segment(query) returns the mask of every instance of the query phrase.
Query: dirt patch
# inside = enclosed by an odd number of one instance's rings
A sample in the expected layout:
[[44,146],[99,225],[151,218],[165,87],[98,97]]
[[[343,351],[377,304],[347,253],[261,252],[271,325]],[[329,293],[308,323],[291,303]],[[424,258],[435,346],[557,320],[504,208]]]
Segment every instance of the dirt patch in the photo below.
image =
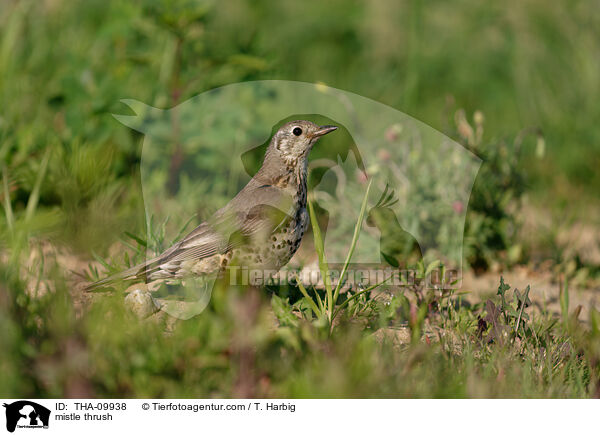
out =
[[[462,282],[461,291],[467,292],[466,298],[471,302],[479,302],[496,294],[501,276],[507,284],[514,288],[524,289],[530,284],[531,290],[529,295],[534,305],[540,311],[544,309],[557,314],[561,312],[559,299],[561,283],[552,271],[546,269],[540,270],[530,266],[516,266],[510,270],[499,273],[489,272],[477,276],[471,270],[464,273]],[[588,321],[590,306],[598,309],[600,300],[600,287],[596,284],[589,287],[569,285],[569,301],[570,311],[574,310],[578,305],[582,306],[580,320]]]

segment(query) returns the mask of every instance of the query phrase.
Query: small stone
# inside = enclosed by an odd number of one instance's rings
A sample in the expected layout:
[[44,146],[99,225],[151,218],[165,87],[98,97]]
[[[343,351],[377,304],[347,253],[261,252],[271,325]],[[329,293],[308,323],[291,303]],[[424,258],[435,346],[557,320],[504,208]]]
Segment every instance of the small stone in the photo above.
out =
[[135,289],[125,297],[125,304],[138,318],[146,318],[160,310],[160,306],[156,300],[151,295],[148,291],[137,289]]

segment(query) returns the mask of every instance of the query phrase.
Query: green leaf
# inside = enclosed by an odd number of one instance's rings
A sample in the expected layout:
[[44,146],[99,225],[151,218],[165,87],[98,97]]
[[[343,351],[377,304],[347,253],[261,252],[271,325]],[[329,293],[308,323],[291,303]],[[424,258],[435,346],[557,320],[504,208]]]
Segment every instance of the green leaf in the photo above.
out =
[[565,276],[564,284],[560,286],[559,297],[562,317],[565,324],[568,322],[569,298],[568,278]]
[[278,296],[274,294],[271,300],[271,305],[274,313],[279,321],[281,326],[298,326],[298,318],[293,314],[292,309],[289,303],[289,299],[284,300]]
[[590,315],[591,335],[592,337],[596,337],[600,336],[600,312],[593,307],[590,310]]
[[[515,334],[518,334],[519,328],[520,323],[521,325],[521,319],[527,320],[529,319],[528,315],[524,312],[524,308],[532,304],[528,296],[530,289],[529,284],[522,296],[516,288],[515,290],[515,294],[518,301],[518,305],[520,308],[515,327]],[[524,330],[524,325],[523,328]]]
[[504,298],[505,292],[510,289],[510,285],[506,284],[505,283],[502,275],[500,279],[500,284],[498,288],[497,295],[501,295],[503,299]]
[[380,253],[383,257],[385,261],[393,267],[399,267],[399,263],[396,259],[395,257],[390,256],[386,254],[382,251],[380,251]]

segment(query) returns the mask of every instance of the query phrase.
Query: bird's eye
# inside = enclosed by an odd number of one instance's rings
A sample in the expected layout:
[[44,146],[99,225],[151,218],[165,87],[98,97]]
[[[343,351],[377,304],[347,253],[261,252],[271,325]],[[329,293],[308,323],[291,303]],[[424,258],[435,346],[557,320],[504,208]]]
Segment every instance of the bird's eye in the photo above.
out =
[[293,130],[293,134],[296,136],[300,136],[302,133],[302,129],[298,127],[295,127]]

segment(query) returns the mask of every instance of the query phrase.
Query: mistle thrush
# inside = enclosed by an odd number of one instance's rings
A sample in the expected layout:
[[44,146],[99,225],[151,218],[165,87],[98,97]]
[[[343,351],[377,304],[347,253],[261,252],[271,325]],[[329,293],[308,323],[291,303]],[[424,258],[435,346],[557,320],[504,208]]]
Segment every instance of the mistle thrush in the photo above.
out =
[[276,271],[287,264],[298,248],[309,223],[307,208],[307,161],[309,152],[320,137],[338,128],[334,126],[320,126],[305,120],[287,122],[273,136],[267,149],[262,166],[256,174],[238,194],[225,206],[214,213],[212,217],[198,226],[181,240],[156,257],[122,272],[91,284],[88,289],[96,288],[117,280],[142,280],[148,282],[159,280],[174,280],[197,276],[206,276],[223,270],[230,264],[240,264],[258,269]]

